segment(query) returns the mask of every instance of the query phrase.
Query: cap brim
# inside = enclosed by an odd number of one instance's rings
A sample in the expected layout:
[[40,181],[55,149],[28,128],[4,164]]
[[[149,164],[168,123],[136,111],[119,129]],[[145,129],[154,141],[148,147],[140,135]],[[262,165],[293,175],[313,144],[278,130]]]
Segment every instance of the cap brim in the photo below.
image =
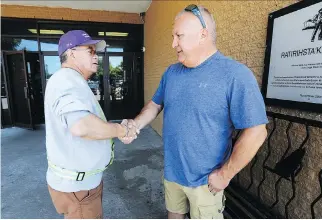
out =
[[96,47],[96,51],[104,51],[107,45],[105,41],[106,40],[89,40],[82,44],[80,44],[80,46],[91,45],[95,45]]

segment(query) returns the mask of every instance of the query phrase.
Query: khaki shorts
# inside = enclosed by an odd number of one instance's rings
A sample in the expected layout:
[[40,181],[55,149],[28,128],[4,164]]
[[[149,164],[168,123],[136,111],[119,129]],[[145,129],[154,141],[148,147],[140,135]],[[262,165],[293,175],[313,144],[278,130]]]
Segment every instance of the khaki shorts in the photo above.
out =
[[190,215],[191,219],[199,219],[203,218],[210,219],[223,219],[223,213],[225,202],[225,197],[223,191],[213,194],[208,190],[208,185],[204,185],[199,187],[192,188],[183,186],[176,183],[164,180],[165,198],[166,207],[169,212],[180,214],[187,214],[190,210]]
[[101,181],[100,185],[93,189],[69,193],[63,192],[58,191],[52,188],[48,185],[49,192],[56,210],[59,214],[63,214],[65,219],[88,219],[103,218],[102,197],[103,184]]

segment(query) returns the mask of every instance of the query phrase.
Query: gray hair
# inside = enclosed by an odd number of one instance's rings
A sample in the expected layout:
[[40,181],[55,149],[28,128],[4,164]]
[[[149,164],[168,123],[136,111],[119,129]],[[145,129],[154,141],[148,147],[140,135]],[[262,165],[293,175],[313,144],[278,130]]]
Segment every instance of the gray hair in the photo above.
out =
[[[216,24],[212,14],[211,13],[207,8],[198,5],[198,7],[201,13],[206,24],[206,27],[207,29],[210,33],[212,37],[212,41],[215,46],[216,42]],[[178,13],[175,18],[176,19],[180,17],[183,13],[187,13],[186,12],[184,9]],[[207,27],[208,24],[211,27]],[[205,18],[208,17],[208,19]]]
[[66,62],[68,57],[66,51],[58,57],[60,57],[60,63],[62,64]]

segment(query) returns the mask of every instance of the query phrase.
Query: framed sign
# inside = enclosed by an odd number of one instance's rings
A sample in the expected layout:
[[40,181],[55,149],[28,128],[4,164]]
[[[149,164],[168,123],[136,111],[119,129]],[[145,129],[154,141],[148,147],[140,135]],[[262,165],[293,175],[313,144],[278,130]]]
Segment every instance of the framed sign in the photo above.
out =
[[304,0],[293,5],[274,12],[269,15],[268,23],[266,47],[264,66],[264,71],[262,87],[262,91],[266,104],[317,112],[322,112],[322,0]]

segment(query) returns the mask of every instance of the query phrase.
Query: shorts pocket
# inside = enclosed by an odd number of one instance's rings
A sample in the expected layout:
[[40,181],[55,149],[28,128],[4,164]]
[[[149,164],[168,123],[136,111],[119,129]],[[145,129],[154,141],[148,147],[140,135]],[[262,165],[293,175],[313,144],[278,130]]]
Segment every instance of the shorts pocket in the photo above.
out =
[[216,206],[212,205],[213,206],[200,206],[198,207],[199,211],[199,218],[202,219],[211,219],[215,218],[215,216],[219,214],[218,212],[218,208]]
[[80,191],[78,192],[72,192],[73,195],[76,200],[80,203],[85,200],[89,198],[90,196],[90,191]]
[[226,198],[224,194],[223,193],[222,200],[222,206],[220,214],[221,212],[222,214],[225,208],[226,202]]
[[90,202],[100,196],[102,196],[102,192],[103,188],[102,182],[101,181],[100,185],[93,189],[89,190],[80,191],[71,193],[74,199],[76,199],[77,202],[81,204],[86,204]]
[[225,204],[226,198],[223,194],[221,198],[213,205],[205,206],[198,206],[199,214],[199,218],[202,219],[223,219],[223,212],[225,208]]

